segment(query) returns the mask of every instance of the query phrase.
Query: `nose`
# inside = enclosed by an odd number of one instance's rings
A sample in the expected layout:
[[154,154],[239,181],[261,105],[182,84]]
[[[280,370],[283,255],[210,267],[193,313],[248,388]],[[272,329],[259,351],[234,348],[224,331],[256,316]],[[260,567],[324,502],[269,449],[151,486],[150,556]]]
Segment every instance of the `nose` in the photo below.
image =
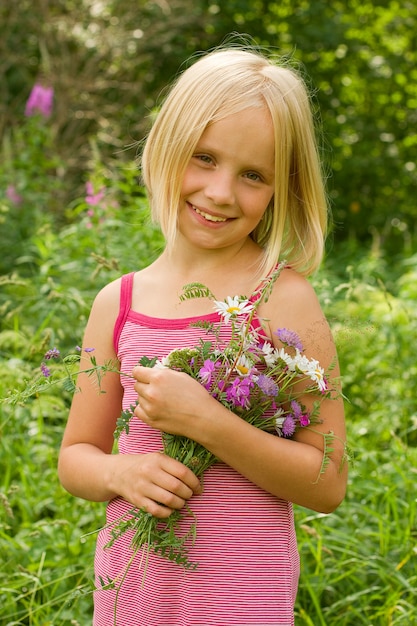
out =
[[235,201],[235,195],[234,180],[231,173],[223,169],[219,169],[214,172],[213,171],[205,190],[205,196],[217,206],[226,205],[232,205]]

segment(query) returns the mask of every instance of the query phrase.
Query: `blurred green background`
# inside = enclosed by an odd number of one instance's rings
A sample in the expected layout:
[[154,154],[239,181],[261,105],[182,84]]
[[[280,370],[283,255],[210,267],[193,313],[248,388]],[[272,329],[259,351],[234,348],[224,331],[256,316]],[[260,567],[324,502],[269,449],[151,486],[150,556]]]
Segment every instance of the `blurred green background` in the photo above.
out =
[[102,153],[109,159],[130,159],[135,152],[134,143],[143,138],[149,126],[149,117],[166,85],[191,55],[219,44],[233,32],[248,34],[258,45],[272,47],[274,51],[300,63],[315,94],[315,102],[320,109],[324,133],[323,154],[329,175],[328,183],[333,209],[337,241],[355,237],[364,242],[377,240],[394,255],[410,244],[415,231],[417,178],[416,164],[417,130],[417,10],[414,0],[282,0],[275,2],[256,0],[229,0],[225,2],[210,0],[33,0],[21,0],[17,3],[3,2],[0,11],[0,119],[0,137],[7,138],[13,128],[19,125],[31,87],[41,77],[54,87],[56,96],[53,124],[58,150],[65,163],[65,170],[59,174],[71,183],[64,190],[71,197],[91,159],[90,136],[95,138]]
[[[334,332],[342,368],[349,442],[354,454],[346,500],[334,514],[325,516],[294,507],[302,568],[296,608],[296,626],[417,626],[417,356],[417,240],[416,225],[417,63],[417,8],[414,0],[285,0],[274,2],[255,0],[114,0],[0,0],[0,626],[86,626],[91,623],[94,535],[104,521],[104,506],[78,500],[66,494],[57,479],[55,463],[72,395],[64,388],[46,385],[42,392],[29,394],[32,384],[42,382],[40,367],[45,351],[57,347],[64,356],[79,344],[93,297],[106,282],[149,263],[164,246],[159,230],[150,224],[148,206],[134,158],[167,85],[193,54],[215,47],[225,40],[242,41],[235,33],[298,64],[312,91],[322,137],[321,146],[334,222],[324,267],[311,279]],[[25,116],[26,103],[35,83],[55,88],[52,116]],[[62,372],[62,364],[55,364],[57,380]]]

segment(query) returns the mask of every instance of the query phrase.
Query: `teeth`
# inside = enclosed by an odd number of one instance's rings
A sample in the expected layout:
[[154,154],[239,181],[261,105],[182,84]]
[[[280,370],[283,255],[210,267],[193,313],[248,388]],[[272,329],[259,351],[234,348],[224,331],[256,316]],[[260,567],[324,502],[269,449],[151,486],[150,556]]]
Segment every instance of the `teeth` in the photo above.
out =
[[202,211],[193,205],[192,205],[194,210],[199,214],[205,218],[206,220],[214,222],[224,222],[228,220],[226,218],[214,216],[206,213]]

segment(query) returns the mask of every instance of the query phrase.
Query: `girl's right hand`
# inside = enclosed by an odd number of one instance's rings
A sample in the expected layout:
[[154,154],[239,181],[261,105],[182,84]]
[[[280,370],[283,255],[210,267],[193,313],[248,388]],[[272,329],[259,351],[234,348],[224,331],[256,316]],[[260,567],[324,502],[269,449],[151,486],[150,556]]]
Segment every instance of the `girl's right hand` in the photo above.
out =
[[159,518],[167,518],[173,511],[182,509],[189,498],[202,492],[202,487],[200,481],[193,472],[180,462],[160,452],[155,453],[128,455],[115,455],[111,457],[114,461],[109,480],[109,485],[113,491],[121,496],[137,508],[145,510],[152,515]]

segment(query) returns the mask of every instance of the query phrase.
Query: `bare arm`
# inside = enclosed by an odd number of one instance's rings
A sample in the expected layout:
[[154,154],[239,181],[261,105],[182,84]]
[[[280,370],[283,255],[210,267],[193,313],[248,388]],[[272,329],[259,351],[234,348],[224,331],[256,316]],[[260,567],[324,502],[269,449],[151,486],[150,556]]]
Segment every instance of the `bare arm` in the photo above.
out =
[[[58,472],[62,484],[73,495],[95,501],[108,501],[120,495],[137,507],[142,508],[159,517],[166,517],[175,509],[183,508],[186,500],[201,488],[196,476],[182,464],[159,453],[130,455],[112,454],[114,429],[122,408],[122,390],[119,374],[107,372],[103,377],[100,391],[92,378],[80,372],[77,383],[79,389],[74,396],[59,455]],[[86,329],[83,346],[94,348],[94,355],[98,364],[113,361],[118,364],[113,346],[113,330],[119,307],[120,282],[116,281],[103,289],[95,300]],[[80,364],[81,371],[88,363],[82,360]]]
[[[184,374],[167,370],[149,370],[145,368],[137,368],[134,373],[138,381],[135,386],[140,398],[140,405],[136,410],[137,416],[156,428],[186,435],[200,442],[218,457],[260,487],[277,496],[317,511],[328,513],[335,509],[344,497],[347,479],[347,467],[343,463],[345,433],[343,403],[340,397],[323,401],[320,414],[323,424],[299,432],[293,440],[283,439],[262,431],[248,424],[214,400],[199,383]],[[304,343],[306,355],[318,359],[323,367],[327,368],[337,357],[330,331],[313,290],[305,280],[288,270],[279,280],[270,299],[261,314],[268,318],[271,331],[284,327],[296,331]],[[324,474],[320,476],[325,438],[314,430],[324,433],[334,433],[333,452]],[[338,377],[337,364],[331,376]],[[310,397],[305,397],[305,404],[311,402]]]

